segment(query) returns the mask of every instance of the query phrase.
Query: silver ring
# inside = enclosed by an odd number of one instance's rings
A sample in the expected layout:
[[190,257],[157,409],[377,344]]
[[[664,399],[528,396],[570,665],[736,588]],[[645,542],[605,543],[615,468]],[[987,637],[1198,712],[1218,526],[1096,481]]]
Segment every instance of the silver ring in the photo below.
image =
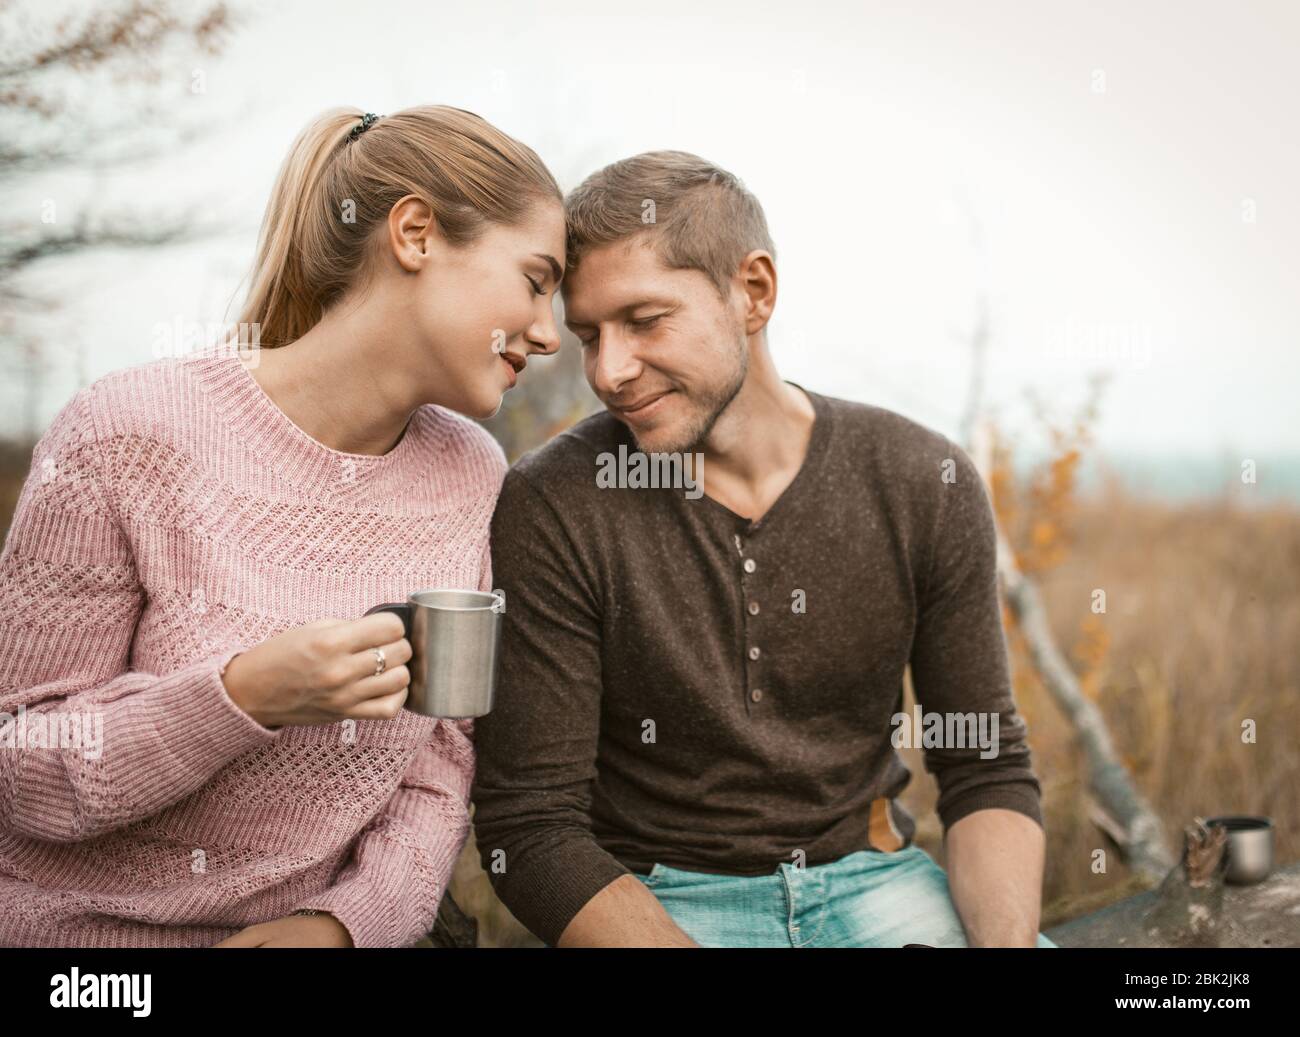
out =
[[381,648],[374,648],[371,650],[375,653],[376,661],[376,668],[374,674],[376,676],[385,671],[386,663],[385,654]]

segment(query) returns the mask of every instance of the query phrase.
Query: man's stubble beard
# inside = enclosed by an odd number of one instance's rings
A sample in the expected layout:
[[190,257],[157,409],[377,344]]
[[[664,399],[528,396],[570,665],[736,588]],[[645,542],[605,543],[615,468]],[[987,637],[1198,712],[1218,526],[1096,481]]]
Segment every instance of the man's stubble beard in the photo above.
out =
[[748,350],[746,341],[741,337],[732,379],[720,390],[711,393],[703,399],[704,416],[698,420],[681,437],[682,443],[670,443],[649,449],[633,431],[632,436],[637,449],[644,453],[694,453],[703,451],[703,444],[718,419],[742,388],[748,373]]

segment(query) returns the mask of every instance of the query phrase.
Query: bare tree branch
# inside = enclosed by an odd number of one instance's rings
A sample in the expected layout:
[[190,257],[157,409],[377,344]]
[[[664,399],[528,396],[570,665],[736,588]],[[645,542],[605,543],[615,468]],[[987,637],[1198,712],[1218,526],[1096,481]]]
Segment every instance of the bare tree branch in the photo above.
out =
[[[174,106],[163,110],[156,101],[163,72],[191,54],[217,55],[237,20],[224,1],[202,6],[159,0],[127,0],[80,11],[51,24],[0,0],[4,54],[0,61],[0,115],[7,130],[0,144],[0,185],[8,196],[22,197],[32,178],[121,167],[167,156],[213,134],[213,120],[204,112],[204,125],[176,123]],[[35,341],[14,316],[60,305],[61,298],[42,298],[21,276],[35,265],[100,248],[154,248],[227,231],[207,213],[183,212],[165,215],[113,212],[105,218],[83,211],[57,223],[16,219],[10,206],[0,227],[0,341],[7,363],[25,387],[23,402],[30,435],[48,362],[48,350],[35,348]],[[84,343],[76,343],[78,365],[84,360]],[[105,96],[122,101],[106,112]]]
[[[220,2],[190,20],[173,14],[170,3],[132,0],[120,9],[99,9],[82,16],[82,24],[73,28],[74,18],[65,18],[55,28],[56,40],[43,46],[33,39],[29,50],[0,64],[0,81],[16,104],[39,102],[41,96],[24,84],[10,81],[32,78],[56,69],[65,68],[84,73],[110,64],[126,53],[154,51],[173,39],[188,36],[202,52],[214,55],[219,52],[223,34],[233,27],[234,20],[227,6]],[[11,30],[8,48],[11,54],[22,44]],[[150,75],[147,65],[134,71],[141,75]]]

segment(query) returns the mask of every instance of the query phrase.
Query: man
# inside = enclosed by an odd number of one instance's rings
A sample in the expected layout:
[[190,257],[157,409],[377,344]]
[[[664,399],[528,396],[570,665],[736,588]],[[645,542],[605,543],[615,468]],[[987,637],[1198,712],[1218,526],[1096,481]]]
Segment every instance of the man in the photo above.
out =
[[[568,197],[566,322],[583,343],[586,378],[606,408],[520,460],[506,477],[491,529],[494,582],[506,595],[498,705],[477,721],[476,834],[483,865],[504,905],[545,943],[557,946],[1054,946],[1037,932],[1044,847],[1038,786],[1011,693],[995,576],[995,532],[988,498],[970,458],[949,439],[890,411],[812,393],[779,378],[764,333],[776,300],[775,252],[761,207],[734,177],[690,154],[652,152],[613,164],[590,177]],[[916,825],[896,799],[911,777],[895,752],[907,664],[920,708],[949,722],[925,744],[927,769],[937,775],[950,878],[912,841]],[[960,737],[962,724],[996,732],[992,743]]]

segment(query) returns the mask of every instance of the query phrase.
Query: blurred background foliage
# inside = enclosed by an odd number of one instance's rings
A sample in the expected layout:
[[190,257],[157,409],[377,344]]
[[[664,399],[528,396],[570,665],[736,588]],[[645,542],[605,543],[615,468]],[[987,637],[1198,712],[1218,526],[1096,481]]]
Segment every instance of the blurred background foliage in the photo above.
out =
[[526,452],[540,445],[582,418],[604,408],[589,388],[583,373],[581,345],[576,338],[560,324],[562,347],[552,356],[535,355],[528,358],[527,368],[515,387],[505,394],[501,408],[493,418],[481,422],[496,438],[512,463]]

